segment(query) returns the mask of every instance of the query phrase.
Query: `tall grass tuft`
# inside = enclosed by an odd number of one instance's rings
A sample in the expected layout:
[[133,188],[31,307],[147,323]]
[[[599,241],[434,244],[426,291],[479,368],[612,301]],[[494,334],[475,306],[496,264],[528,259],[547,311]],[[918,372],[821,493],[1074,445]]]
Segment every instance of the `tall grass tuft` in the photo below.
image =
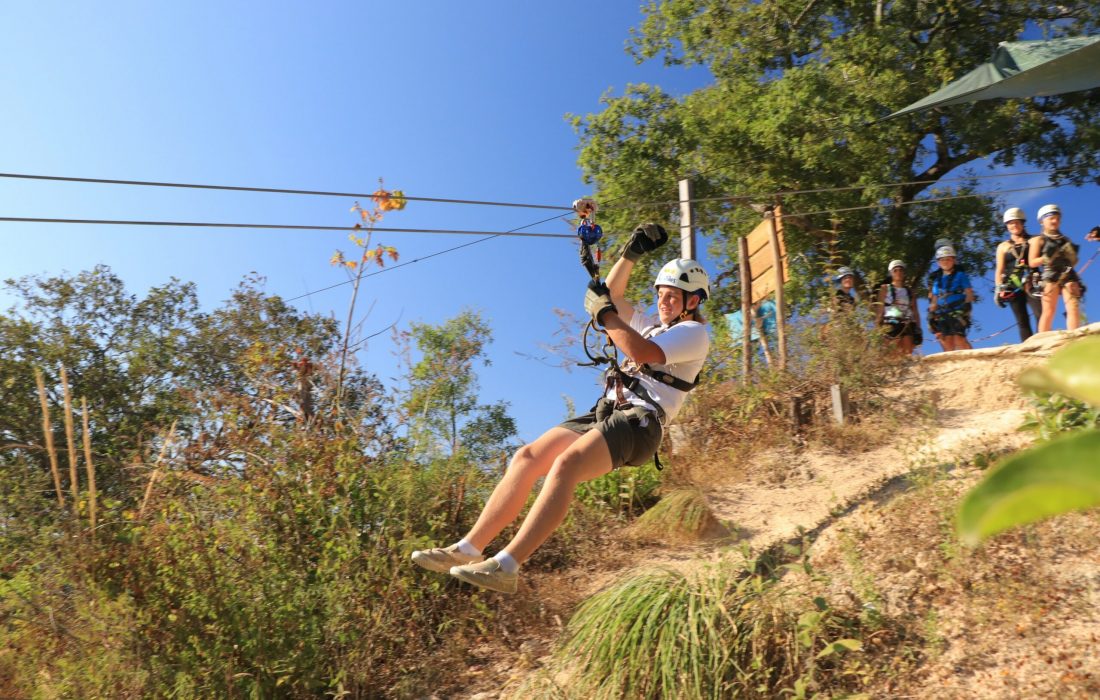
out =
[[831,610],[823,599],[808,600],[777,586],[775,579],[749,575],[734,570],[713,568],[689,576],[669,570],[642,571],[587,600],[574,615],[554,656],[559,678],[567,675],[568,690],[584,698],[675,698],[688,700],[724,698],[772,698],[781,694],[823,690],[836,677],[842,652],[861,647],[858,640],[842,638],[858,632],[858,623]]
[[665,495],[654,507],[644,513],[631,528],[632,534],[644,538],[658,538],[664,540],[697,541],[720,529],[720,524],[711,512],[704,495],[698,488],[687,487],[674,490]]
[[734,659],[727,648],[729,632],[738,626],[724,602],[729,582],[723,575],[689,578],[672,571],[656,570],[641,573],[586,601],[570,621],[566,641],[559,653],[572,660],[594,698],[715,698],[728,696],[726,679],[735,674]]

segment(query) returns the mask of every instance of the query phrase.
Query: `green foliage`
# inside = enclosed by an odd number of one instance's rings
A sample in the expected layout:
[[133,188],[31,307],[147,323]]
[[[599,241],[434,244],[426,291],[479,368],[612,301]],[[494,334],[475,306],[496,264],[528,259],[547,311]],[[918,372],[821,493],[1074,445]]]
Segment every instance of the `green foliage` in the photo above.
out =
[[[67,368],[74,397],[86,397],[91,411],[92,444],[100,474],[99,489],[109,496],[124,491],[127,462],[134,448],[177,419],[183,429],[201,431],[198,416],[210,407],[200,405],[196,393],[216,385],[250,403],[265,403],[279,421],[296,421],[291,395],[298,373],[292,362],[298,354],[318,360],[334,349],[339,336],[335,322],[317,315],[304,314],[260,290],[261,279],[246,279],[223,306],[209,313],[200,312],[194,285],[174,280],[139,297],[126,291],[125,284],[104,265],[73,276],[29,277],[5,283],[18,302],[0,317],[0,466],[18,459],[34,462],[47,471],[34,377],[36,367],[45,373],[53,416],[60,416],[61,390],[57,383],[59,364]],[[355,390],[345,403],[355,413],[377,382],[360,371],[349,379]],[[55,444],[64,445],[60,421],[55,421]],[[325,386],[317,383],[315,391],[323,399]],[[218,434],[217,425],[208,434]]]
[[786,689],[819,689],[826,671],[821,665],[860,648],[859,640],[835,635],[853,632],[852,624],[821,600],[803,602],[801,609],[783,605],[785,594],[776,587],[775,580],[756,576],[735,576],[726,571],[710,570],[693,577],[670,571],[643,571],[588,599],[570,619],[566,640],[556,654],[558,660],[571,666],[585,698],[681,698],[774,697]]
[[[299,312],[246,282],[221,309],[199,313],[192,285],[172,283],[142,299],[131,296],[105,267],[75,277],[13,282],[23,302],[0,320],[0,533],[0,695],[16,697],[208,698],[427,695],[435,691],[440,672],[493,618],[477,594],[409,565],[410,550],[455,540],[471,526],[494,483],[484,461],[498,454],[515,431],[504,407],[463,403],[477,391],[471,370],[488,338],[488,327],[473,313],[464,325],[415,327],[414,334],[432,354],[412,383],[422,416],[432,420],[459,405],[472,410],[447,414],[454,422],[425,424],[460,437],[456,450],[416,450],[409,440],[395,437],[388,416],[395,402],[371,376],[344,364],[335,323]],[[99,526],[93,540],[83,512],[63,512],[49,496],[54,489],[41,447],[32,369],[68,366],[76,395],[90,398],[94,457],[100,480]],[[312,359],[306,389],[316,401],[312,418],[303,414],[301,356]],[[51,387],[57,425],[59,389]],[[178,426],[166,446],[165,426]]]
[[[875,124],[868,123],[928,94],[988,59],[1001,41],[1014,39],[1033,22],[1051,37],[1094,33],[1100,17],[1100,4],[1085,3],[1056,7],[1037,0],[1014,0],[1002,3],[808,3],[803,0],[656,0],[643,6],[645,20],[632,32],[631,53],[639,61],[660,57],[669,65],[703,65],[714,75],[713,83],[677,99],[654,85],[628,85],[620,95],[605,94],[600,113],[570,117],[582,141],[579,163],[608,206],[600,211],[605,231],[624,234],[639,220],[675,217],[677,178],[692,175],[697,198],[696,219],[711,238],[711,254],[722,270],[736,270],[737,240],[760,220],[736,195],[759,201],[761,193],[861,185],[865,188],[784,197],[792,280],[789,297],[799,309],[810,303],[829,261],[823,244],[836,231],[843,261],[865,271],[884,270],[888,259],[901,258],[918,275],[932,257],[934,240],[949,234],[962,244],[961,261],[973,274],[987,269],[989,244],[1004,235],[993,197],[975,197],[922,205],[830,213],[851,207],[910,202],[931,196],[974,194],[978,181],[966,179],[966,165],[992,155],[994,164],[1068,168],[1056,174],[1055,182],[1084,182],[1095,177],[1100,128],[1094,119],[1100,96],[1088,91],[1032,100],[1003,100],[953,106]],[[727,311],[738,295],[737,285],[718,285],[711,305]],[[613,206],[620,197],[633,202],[668,202],[639,208]],[[916,182],[902,187],[881,187],[879,183]]]
[[[1036,391],[1058,391],[1092,404],[1094,408],[1085,410],[1061,407],[1058,417],[1069,411],[1070,420],[1053,419],[1054,426],[1064,429],[1071,423],[1087,426],[1010,457],[989,472],[982,481],[966,494],[958,512],[958,533],[967,544],[975,545],[985,538],[1009,528],[1073,510],[1100,506],[1100,462],[1095,458],[1100,446],[1100,430],[1096,426],[1096,408],[1100,408],[1100,368],[1095,359],[1100,348],[1100,338],[1087,338],[1070,344],[1056,352],[1044,366],[1025,371],[1019,380],[1023,386]],[[1041,427],[1048,423],[1041,418],[1036,421]]]
[[[219,469],[202,453],[181,448],[155,490],[145,517],[116,500],[106,503],[96,542],[63,517],[49,527],[32,492],[45,484],[40,473],[27,469],[24,481],[4,480],[0,522],[14,524],[0,549],[0,627],[10,631],[0,651],[0,674],[19,696],[65,697],[317,697],[327,694],[375,697],[402,683],[412,695],[431,681],[432,667],[489,619],[478,598],[442,577],[429,576],[407,564],[409,551],[427,544],[454,539],[469,526],[493,484],[479,466],[460,460],[415,461],[395,451],[365,457],[363,436],[348,428],[310,429],[265,420],[252,442],[238,445],[245,456],[231,469]],[[243,408],[235,420],[261,422]],[[102,646],[110,653],[87,653]]]
[[454,455],[464,449],[473,459],[483,462],[501,458],[516,448],[512,441],[516,433],[514,420],[507,415],[507,404],[479,405],[477,392],[479,387],[474,367],[478,364],[490,366],[487,349],[492,339],[490,327],[477,311],[466,310],[439,326],[413,323],[405,338],[414,343],[421,356],[410,368],[408,392],[403,404],[408,417],[410,434],[418,450],[429,455]]
[[1003,462],[967,494],[959,510],[958,527],[960,535],[967,544],[973,545],[990,536],[1009,528],[1073,510],[1089,508],[1100,504],[1100,462],[1096,458],[1100,445],[1100,431],[1093,430],[1063,436],[1009,458]]
[[1020,429],[1036,431],[1042,439],[1048,440],[1063,432],[1100,427],[1100,408],[1091,407],[1086,403],[1056,393],[1048,394],[1037,393],[1033,398],[1034,410]]
[[579,484],[575,496],[578,502],[598,512],[611,513],[620,518],[636,517],[657,502],[657,491],[661,484],[661,474],[651,462],[639,467],[628,467],[614,470],[599,478]]

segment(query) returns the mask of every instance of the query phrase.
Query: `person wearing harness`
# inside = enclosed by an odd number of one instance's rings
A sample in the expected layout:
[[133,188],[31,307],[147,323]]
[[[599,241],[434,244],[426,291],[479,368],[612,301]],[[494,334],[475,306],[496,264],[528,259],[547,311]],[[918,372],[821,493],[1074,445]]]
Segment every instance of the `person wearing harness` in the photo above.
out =
[[972,349],[965,335],[971,323],[971,310],[974,298],[968,275],[956,267],[956,252],[952,246],[942,246],[936,250],[936,260],[939,268],[929,276],[929,327],[945,351]]
[[996,249],[995,278],[997,282],[995,302],[1000,307],[1010,306],[1015,316],[1021,343],[1032,335],[1032,327],[1028,313],[1029,307],[1037,322],[1041,316],[1041,305],[1038,299],[1030,293],[1031,283],[1030,268],[1028,264],[1029,235],[1025,225],[1026,215],[1022,209],[1014,207],[1004,211],[1004,223],[1010,235],[1008,239],[1000,243]]
[[[638,258],[662,245],[669,238],[662,226],[646,223],[634,231],[603,285],[593,280],[585,298],[585,307],[597,326],[601,326],[628,361],[608,369],[604,394],[589,413],[571,418],[518,450],[471,530],[452,546],[412,552],[412,561],[425,569],[448,574],[477,586],[504,593],[515,593],[519,568],[564,520],[577,485],[625,465],[642,465],[654,457],[660,443],[663,427],[677,415],[709,352],[709,337],[698,305],[709,297],[709,279],[696,260],[674,259],[662,268],[654,283],[657,296],[657,318],[635,311],[625,299],[629,276]],[[537,480],[545,476],[544,484],[514,538],[490,559],[483,559],[482,550],[518,516]]]
[[838,270],[834,278],[838,286],[835,290],[834,297],[834,309],[838,311],[843,310],[850,310],[854,309],[858,300],[858,293],[855,289],[856,279],[854,271],[850,268],[841,266]]
[[1074,267],[1078,261],[1078,246],[1069,240],[1060,230],[1061,210],[1057,204],[1048,204],[1039,209],[1038,218],[1042,229],[1041,234],[1029,240],[1028,260],[1031,267],[1039,269],[1041,284],[1041,314],[1038,326],[1039,332],[1052,330],[1059,293],[1063,298],[1067,321],[1067,330],[1076,329],[1080,324],[1080,301],[1083,291],[1080,279]]
[[902,260],[892,260],[887,269],[892,280],[880,286],[876,308],[876,325],[885,327],[887,338],[893,340],[897,354],[902,357],[909,357],[915,348],[923,342],[918,309],[915,296],[910,288],[905,285],[905,266]]

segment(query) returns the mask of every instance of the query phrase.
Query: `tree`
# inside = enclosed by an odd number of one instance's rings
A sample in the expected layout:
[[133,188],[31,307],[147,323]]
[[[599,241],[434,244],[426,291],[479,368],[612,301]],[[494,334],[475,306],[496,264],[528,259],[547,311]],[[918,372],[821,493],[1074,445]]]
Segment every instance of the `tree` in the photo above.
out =
[[[1030,165],[1057,170],[1053,182],[1080,184],[1100,174],[1100,90],[1037,99],[995,101],[937,109],[869,126],[871,122],[929,93],[988,59],[1000,41],[1016,38],[1032,21],[1048,36],[1080,35],[1094,31],[1100,18],[1100,3],[1055,4],[1033,0],[1004,0],[994,3],[813,0],[655,0],[643,7],[644,21],[633,33],[629,50],[638,62],[660,56],[667,65],[703,65],[712,72],[715,82],[678,100],[651,85],[631,85],[621,97],[604,96],[602,112],[572,119],[581,137],[580,166],[608,205],[601,213],[606,230],[629,231],[639,218],[669,218],[671,206],[615,207],[616,200],[675,202],[677,178],[693,174],[697,197],[719,197],[697,205],[697,218],[713,237],[711,251],[725,270],[735,268],[736,235],[749,231],[760,217],[744,205],[776,191],[858,186],[863,188],[789,196],[783,202],[788,213],[812,213],[787,228],[795,302],[806,302],[827,267],[829,242],[841,251],[842,261],[867,271],[882,270],[891,258],[906,259],[910,270],[924,270],[940,237],[963,243],[962,261],[979,274],[989,266],[992,242],[1002,236],[998,198],[987,196],[908,206],[918,198],[973,194],[978,184],[967,165],[988,157],[994,166]],[[717,291],[716,302],[728,306],[736,295],[732,285]],[[847,212],[839,210],[873,204],[903,205]]]
[[474,368],[475,364],[490,365],[485,348],[491,341],[491,329],[478,312],[466,310],[439,326],[413,323],[407,335],[421,353],[421,359],[410,367],[409,378],[410,384],[405,406],[409,419],[410,435],[417,447],[414,451],[428,456],[465,454],[477,461],[484,462],[511,449],[510,441],[516,434],[515,421],[507,415],[507,402],[485,405],[478,404],[478,380]]
[[[154,437],[178,420],[178,430],[202,434],[222,429],[233,420],[205,405],[214,390],[265,407],[264,416],[291,423],[296,417],[288,408],[299,375],[293,361],[299,356],[321,358],[336,350],[341,335],[337,323],[322,316],[302,313],[261,290],[262,278],[246,278],[223,306],[207,314],[199,310],[195,285],[173,280],[139,297],[127,291],[123,282],[104,265],[72,276],[27,277],[5,283],[20,301],[0,317],[0,460],[27,459],[47,469],[34,376],[36,367],[46,374],[56,431],[60,429],[61,389],[57,382],[59,365],[66,366],[75,397],[87,397],[92,416],[91,431],[101,489],[109,495],[126,479],[125,465]],[[377,379],[356,371],[346,381],[345,412],[380,422]],[[322,385],[316,389],[331,401],[334,393]],[[63,437],[56,435],[55,444],[64,445]]]

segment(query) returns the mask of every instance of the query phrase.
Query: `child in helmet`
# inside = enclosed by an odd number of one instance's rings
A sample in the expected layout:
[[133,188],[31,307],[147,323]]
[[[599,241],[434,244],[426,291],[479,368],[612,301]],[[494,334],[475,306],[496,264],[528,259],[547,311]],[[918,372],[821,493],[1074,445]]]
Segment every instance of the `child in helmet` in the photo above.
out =
[[[567,420],[517,451],[500,483],[495,488],[474,526],[460,541],[450,546],[412,552],[412,561],[425,569],[445,573],[480,587],[506,593],[515,593],[519,566],[542,544],[565,518],[576,487],[624,465],[642,465],[654,457],[665,425],[675,417],[696,379],[709,351],[709,337],[698,307],[709,295],[708,275],[695,260],[676,259],[663,266],[654,283],[657,295],[657,316],[647,316],[635,310],[624,298],[629,276],[638,258],[667,241],[667,232],[657,224],[644,224],[635,230],[604,284],[591,283],[584,304],[596,325],[602,326],[628,361],[608,371],[605,393],[589,413]],[[482,557],[482,550],[519,515],[537,479],[546,478],[536,500],[513,539],[491,559]]]
[[902,260],[892,260],[888,267],[890,281],[880,286],[876,306],[876,325],[885,327],[887,337],[893,341],[898,355],[905,357],[910,356],[915,348],[923,342],[916,298],[911,289],[905,285],[905,266]]
[[1039,300],[1031,294],[1030,268],[1028,264],[1029,237],[1025,225],[1026,215],[1022,209],[1014,207],[1005,211],[1003,217],[1005,225],[1010,234],[1008,239],[1000,243],[996,249],[995,276],[997,282],[995,302],[1000,307],[1010,306],[1015,316],[1021,343],[1032,335],[1032,328],[1028,313],[1029,307],[1037,322],[1041,316],[1041,306]]
[[1078,246],[1069,240],[1060,230],[1061,210],[1057,204],[1049,204],[1040,208],[1037,217],[1041,226],[1041,235],[1031,238],[1028,258],[1030,267],[1040,269],[1041,289],[1041,312],[1038,331],[1043,332],[1052,329],[1059,293],[1063,297],[1066,313],[1068,331],[1075,329],[1080,325],[1080,300],[1084,292],[1079,277],[1074,267],[1078,260]]
[[838,286],[835,290],[835,310],[849,310],[854,309],[858,298],[858,293],[855,288],[856,282],[855,272],[850,267],[839,267],[834,278]]
[[936,261],[939,268],[929,276],[929,327],[945,351],[972,349],[965,335],[971,323],[971,310],[974,297],[968,275],[956,267],[956,252],[952,246],[942,246],[936,250]]

